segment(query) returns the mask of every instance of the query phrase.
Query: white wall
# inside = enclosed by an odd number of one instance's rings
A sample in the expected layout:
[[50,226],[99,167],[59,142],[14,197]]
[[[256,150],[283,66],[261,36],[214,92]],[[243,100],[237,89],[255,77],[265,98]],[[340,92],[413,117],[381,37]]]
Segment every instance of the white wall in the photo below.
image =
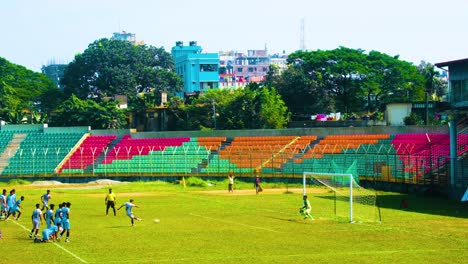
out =
[[388,125],[393,126],[401,126],[405,125],[403,120],[405,117],[410,115],[412,107],[412,103],[395,103],[391,104],[386,105],[386,120]]

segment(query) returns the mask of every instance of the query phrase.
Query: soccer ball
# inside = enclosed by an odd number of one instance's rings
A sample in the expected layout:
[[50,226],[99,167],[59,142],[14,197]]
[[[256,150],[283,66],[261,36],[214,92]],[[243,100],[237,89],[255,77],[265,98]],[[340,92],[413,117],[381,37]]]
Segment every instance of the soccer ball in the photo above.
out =
[[154,219],[155,224],[156,223],[159,223],[161,221],[158,219]]

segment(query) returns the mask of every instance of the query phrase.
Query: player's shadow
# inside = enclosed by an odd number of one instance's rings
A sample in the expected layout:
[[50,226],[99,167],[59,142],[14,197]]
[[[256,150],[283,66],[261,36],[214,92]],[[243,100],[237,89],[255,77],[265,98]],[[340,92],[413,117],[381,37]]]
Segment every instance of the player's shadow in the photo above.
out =
[[[384,208],[400,210],[425,214],[448,216],[460,218],[468,218],[468,203],[464,203],[457,201],[451,200],[448,198],[442,196],[438,196],[430,194],[414,193],[407,194],[402,193],[398,194],[377,194],[376,205],[380,208]],[[335,198],[333,195],[317,195],[317,197],[324,199],[334,200]],[[339,201],[346,201],[350,198],[345,196],[341,196],[336,198]],[[353,202],[360,203],[358,199]]]
[[264,216],[264,217],[277,220],[288,222],[290,223],[305,224],[305,225],[313,223],[313,221],[309,221],[303,220],[302,219],[300,215],[298,219],[286,218],[284,218],[272,216]]
[[132,226],[128,225],[124,225],[126,226],[109,226],[105,228],[109,228],[114,229],[123,228],[132,228]]

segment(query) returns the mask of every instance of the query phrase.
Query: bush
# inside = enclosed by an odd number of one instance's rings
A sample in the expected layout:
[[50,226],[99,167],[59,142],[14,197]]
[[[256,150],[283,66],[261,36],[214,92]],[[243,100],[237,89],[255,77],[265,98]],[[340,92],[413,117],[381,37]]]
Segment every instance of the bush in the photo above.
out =
[[403,120],[405,125],[415,125],[419,124],[419,123],[421,120],[419,116],[415,113],[411,113],[410,115],[405,117]]
[[31,184],[31,182],[26,180],[18,179],[12,179],[14,180],[10,180],[8,183],[8,185],[24,185]]
[[208,183],[201,179],[197,177],[187,177],[185,181],[186,185],[186,186],[201,187],[207,187],[208,185]]

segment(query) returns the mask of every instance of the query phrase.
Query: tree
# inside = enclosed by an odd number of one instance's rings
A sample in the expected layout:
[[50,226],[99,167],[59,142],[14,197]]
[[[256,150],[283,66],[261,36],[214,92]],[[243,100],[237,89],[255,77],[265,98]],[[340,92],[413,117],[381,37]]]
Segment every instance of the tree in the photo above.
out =
[[97,99],[98,101],[107,96],[111,97],[117,94],[126,95],[131,99],[135,97],[139,93],[150,89],[165,90],[172,94],[182,90],[182,82],[180,78],[174,71],[174,64],[171,55],[162,48],[157,48],[152,46],[140,45],[135,45],[128,41],[105,39],[100,39],[90,44],[86,50],[81,54],[76,55],[74,60],[68,65],[64,72],[62,83],[65,87],[65,92],[67,96],[74,94],[80,99],[93,98]]
[[58,91],[50,79],[48,79],[45,75],[31,71],[22,66],[11,63],[3,58],[0,57],[0,118],[6,120],[17,122],[18,118],[18,112],[26,111],[29,112],[48,112],[57,106],[55,101],[45,95]]
[[273,128],[277,129],[286,127],[289,120],[289,114],[286,105],[279,94],[277,92],[275,88],[264,87],[256,94],[259,98],[260,108],[258,125],[262,128]]
[[429,97],[433,98],[435,96],[443,96],[445,90],[443,86],[443,81],[439,80],[440,72],[436,71],[434,65],[431,64],[424,61],[422,61],[418,68],[419,72],[424,76],[425,98],[425,116],[424,121],[425,125],[429,125],[429,112],[428,105]]
[[421,99],[424,94],[424,89],[422,81],[422,75],[418,73],[416,66],[404,61],[400,61],[398,56],[393,57],[373,50],[367,55],[364,50],[341,47],[334,50],[324,51],[320,50],[314,51],[299,51],[292,54],[288,57],[288,69],[283,72],[280,79],[272,82],[278,89],[286,104],[293,113],[294,120],[312,114],[327,112],[341,112],[348,113],[366,110],[369,112],[382,110],[385,103],[396,101],[409,101]]
[[369,70],[369,76],[368,81],[363,85],[368,98],[369,111],[375,110],[382,111],[386,103],[397,102],[410,102],[416,100],[422,100],[423,92],[422,81],[422,77],[418,72],[416,67],[412,64],[408,62],[399,60],[399,56],[391,56],[375,51],[371,51],[367,57]]
[[281,97],[274,88],[255,85],[253,91],[249,86],[243,89],[216,89],[210,90],[193,99],[189,104],[184,104],[180,98],[172,98],[168,104],[174,124],[170,127],[174,130],[192,130],[215,129],[227,130],[228,129],[261,129],[284,128],[288,121],[289,115],[287,107]]
[[56,114],[52,120],[51,124],[54,126],[90,126],[94,129],[125,128],[126,123],[126,116],[124,112],[117,107],[117,102],[111,100],[99,102],[99,103],[89,99],[82,100],[73,95],[60,105]]
[[[281,75],[277,83],[273,82],[272,86],[277,87],[277,91],[282,97],[289,109],[296,118],[300,118],[304,114],[311,114],[326,111],[332,111],[335,107],[327,88],[329,85],[326,68],[323,67],[321,61],[317,61],[318,57],[323,56],[317,54],[299,51],[297,53],[293,53],[288,59],[289,66]],[[326,59],[322,62],[326,63]],[[321,53],[319,50],[317,53]]]

